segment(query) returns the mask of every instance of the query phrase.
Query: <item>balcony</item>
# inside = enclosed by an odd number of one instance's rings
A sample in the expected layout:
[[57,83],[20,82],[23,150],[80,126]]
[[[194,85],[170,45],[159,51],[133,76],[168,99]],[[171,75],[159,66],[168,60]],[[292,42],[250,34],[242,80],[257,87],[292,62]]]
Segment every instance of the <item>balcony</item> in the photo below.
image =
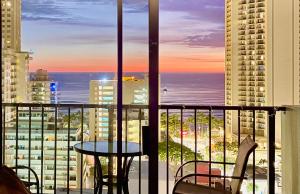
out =
[[[281,154],[281,147],[274,147],[275,143],[275,128],[276,124],[275,115],[282,115],[287,109],[283,107],[249,107],[227,106],[195,106],[159,105],[160,112],[159,169],[160,193],[171,193],[174,182],[174,171],[180,165],[189,160],[198,159],[220,162],[219,166],[211,166],[211,172],[216,170],[223,174],[230,174],[232,169],[226,167],[224,162],[234,162],[237,147],[243,138],[249,133],[260,146],[251,157],[247,170],[249,178],[243,185],[242,190],[248,192],[255,192],[273,189],[277,192],[281,190],[282,175],[281,162],[278,158]],[[30,123],[27,130],[18,127],[19,118],[18,114],[9,122],[11,127],[4,127],[3,149],[4,163],[10,166],[21,165],[19,164],[30,166],[36,170],[41,182],[41,192],[54,193],[61,193],[65,192],[72,193],[93,193],[95,168],[92,159],[74,151],[73,145],[79,142],[116,139],[117,130],[115,125],[116,117],[116,105],[68,104],[53,105],[49,104],[3,104],[3,109],[13,108],[17,111],[22,108],[22,113],[27,112],[43,115],[40,119],[40,123],[46,123],[49,118],[44,112],[53,112],[55,128],[50,130],[45,125],[41,124],[39,129],[35,129],[34,134]],[[137,142],[142,152],[142,127],[148,124],[148,106],[138,105],[123,105],[123,141]],[[147,188],[148,156],[142,156],[134,158],[130,174],[129,189],[131,193],[144,193],[143,190]],[[87,120],[93,113],[92,109],[107,109],[109,123],[108,138],[101,137],[101,128],[91,127]],[[197,172],[197,166],[193,165],[181,173]],[[28,179],[28,171],[19,171],[18,174],[25,179]],[[31,118],[30,114],[27,121],[31,123]],[[112,171],[116,172],[115,163]],[[249,189],[252,184],[258,185]],[[61,141],[62,136],[67,137]],[[76,112],[78,117],[73,117]],[[226,123],[231,123],[228,127]]]
[[[288,71],[287,75],[291,75],[286,61],[287,68],[272,67],[280,59],[290,58],[289,48],[283,51],[277,49],[290,47],[290,32],[288,28],[294,22],[284,22],[291,20],[291,8],[281,9],[281,3],[271,4],[276,12],[269,11],[265,0],[225,0],[225,10],[221,12],[223,5],[212,1],[200,2],[201,9],[195,9],[197,0],[189,4],[179,1],[168,1],[169,5],[160,6],[169,14],[161,22],[172,21],[166,26],[159,26],[159,16],[160,8],[158,0],[149,0],[147,4],[129,5],[129,1],[118,0],[98,10],[96,6],[101,4],[93,0],[87,1],[74,0],[72,2],[41,1],[37,3],[23,4],[26,9],[20,9],[20,1],[10,1],[2,5],[8,7],[3,15],[6,25],[2,25],[4,36],[4,47],[15,52],[4,52],[5,60],[4,70],[0,70],[8,79],[2,85],[3,91],[0,147],[0,162],[10,167],[22,165],[28,166],[36,171],[40,180],[40,193],[97,193],[95,186],[101,172],[107,174],[108,186],[115,182],[117,187],[104,188],[105,193],[122,193],[124,174],[129,174],[129,193],[170,194],[175,182],[174,174],[177,168],[188,160],[205,160],[209,165],[194,162],[179,172],[180,178],[189,173],[199,173],[203,169],[209,174],[230,175],[234,169],[227,166],[227,162],[234,162],[238,147],[243,139],[249,135],[259,144],[258,148],[250,157],[246,170],[247,179],[242,183],[242,193],[300,193],[293,188],[299,188],[299,174],[300,110],[296,107],[269,107],[264,105],[276,102],[280,105],[275,94],[276,84],[282,81],[276,78],[278,72],[267,74],[266,69]],[[180,46],[180,52],[167,52],[170,56],[163,54],[164,58],[174,60],[169,65],[184,71],[192,63],[217,63],[222,65],[222,58],[212,59],[219,55],[224,42],[219,40],[219,35],[225,31],[225,39],[225,93],[225,101],[228,105],[237,104],[241,106],[179,105],[159,104],[159,65],[160,57],[159,48],[160,44],[169,44],[169,48]],[[75,99],[68,101],[59,98],[56,85],[52,85],[49,89],[48,84],[35,84],[36,87],[48,86],[40,91],[36,89],[30,90],[32,100],[44,102],[45,104],[8,103],[12,102],[27,102],[27,79],[28,61],[32,59],[43,59],[39,53],[48,58],[32,64],[51,65],[75,71],[74,65],[88,71],[94,61],[104,71],[109,62],[114,64],[116,86],[102,86],[91,93],[90,99],[94,99],[96,104],[46,104],[50,102],[83,102]],[[137,65],[131,62],[131,56],[135,62],[148,65],[148,71],[142,71],[149,73],[148,88],[142,88],[149,96],[142,92],[137,93],[133,103],[146,104],[149,99],[149,105],[123,105],[123,75],[131,68]],[[77,143],[89,142],[93,145],[101,140],[114,155],[97,158],[78,151]],[[228,180],[224,178],[194,178],[194,183],[225,188]],[[123,155],[123,148],[127,151],[129,143],[136,143],[138,156],[132,159]],[[19,31],[21,23],[19,15],[34,28],[25,31],[25,41]],[[35,40],[37,47],[29,45],[21,46],[22,42],[29,42],[46,32],[50,33],[40,42]],[[27,170],[16,170],[18,177],[29,181],[33,179]],[[35,52],[30,54],[13,47],[32,48]],[[92,17],[81,13],[89,9],[100,18]],[[286,97],[287,102],[290,94],[282,89],[279,99]],[[185,91],[176,87],[180,94],[177,103],[184,98]],[[159,30],[169,29],[159,42]],[[72,92],[69,93],[73,98],[88,92]],[[114,148],[106,143],[117,142],[117,152],[113,152]],[[142,18],[136,15],[142,13],[146,20],[142,26]],[[172,12],[176,12],[176,23],[171,18]],[[34,27],[33,23],[46,21],[46,25],[39,24]],[[225,13],[226,21],[217,21]],[[206,87],[212,89],[211,82],[207,81]],[[84,88],[82,80],[78,77],[80,87]],[[278,39],[285,38],[276,42],[276,47],[271,43]],[[146,48],[143,55],[140,43]],[[177,36],[178,32],[184,32],[183,37]],[[96,168],[101,161],[103,169]],[[293,18],[300,15],[294,10]],[[196,20],[205,19],[204,25]],[[272,29],[285,29],[272,33]],[[71,14],[72,10],[76,10],[76,4],[79,11]],[[42,8],[42,3],[46,6],[44,10],[37,11]],[[98,13],[110,13],[99,17]],[[182,25],[184,21],[189,21],[187,25]],[[34,30],[42,26],[44,30]],[[225,30],[220,30],[220,26],[225,26]],[[72,35],[71,39],[67,38],[68,33]],[[131,168],[123,169],[132,163]],[[203,60],[197,57],[209,57]],[[64,52],[70,47],[71,52]],[[109,81],[98,77],[103,82]],[[193,85],[198,81],[193,78]],[[94,34],[96,29],[102,31]],[[189,75],[180,80],[185,81]],[[298,29],[294,25],[291,30]],[[132,32],[140,28],[140,32]],[[185,88],[192,85],[184,84]],[[12,40],[15,34],[17,40]],[[129,22],[129,18],[136,19]],[[187,49],[193,50],[190,54]]]

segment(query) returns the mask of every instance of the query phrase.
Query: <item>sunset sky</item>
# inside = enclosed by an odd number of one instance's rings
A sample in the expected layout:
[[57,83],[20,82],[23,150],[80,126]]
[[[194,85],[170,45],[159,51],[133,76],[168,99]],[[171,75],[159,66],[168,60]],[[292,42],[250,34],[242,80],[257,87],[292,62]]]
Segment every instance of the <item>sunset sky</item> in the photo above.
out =
[[[23,0],[22,9],[22,50],[31,51],[33,59],[30,63],[30,71],[42,68],[54,72],[97,72],[116,71],[117,57],[116,0]],[[224,72],[224,0],[160,0],[160,72]],[[126,71],[148,71],[148,11],[147,0],[124,0],[124,67]]]

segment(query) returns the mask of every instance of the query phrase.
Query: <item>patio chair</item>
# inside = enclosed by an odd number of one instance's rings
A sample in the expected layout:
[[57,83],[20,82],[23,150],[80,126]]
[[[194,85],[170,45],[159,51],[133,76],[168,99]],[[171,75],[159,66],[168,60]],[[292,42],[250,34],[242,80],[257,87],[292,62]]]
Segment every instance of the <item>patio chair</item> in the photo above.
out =
[[26,169],[30,171],[30,173],[32,173],[34,177],[35,180],[33,181],[30,180],[30,181],[21,180],[25,186],[29,189],[33,186],[37,187],[36,188],[36,194],[39,194],[39,179],[36,173],[33,169],[26,166],[18,165],[20,166],[12,167],[10,168],[14,170],[19,169]]
[[[39,194],[39,180],[37,175],[31,168],[24,166],[11,167],[7,167],[3,165],[4,166],[0,166],[0,172],[1,176],[0,181],[0,193],[9,194],[7,193],[26,194],[30,194],[29,189],[30,187],[35,186],[36,188],[36,193]],[[34,175],[35,181],[28,181],[20,180],[20,179],[15,172],[16,169],[26,169],[28,170]]]
[[[247,136],[241,143],[239,147],[238,152],[237,158],[235,163],[225,163],[228,165],[234,165],[233,175],[231,176],[218,175],[206,174],[205,173],[201,174],[196,173],[187,175],[182,177],[177,178],[178,172],[182,170],[185,165],[192,163],[210,163],[207,161],[190,161],[180,166],[176,174],[175,178],[176,182],[172,193],[175,194],[240,194],[240,190],[243,180],[246,179],[245,174],[246,169],[249,156],[256,148],[257,144],[252,140],[250,136]],[[232,179],[229,182],[229,187],[225,187],[219,188],[206,186],[193,183],[190,181],[185,181],[192,177],[205,177],[213,179],[219,178],[218,179],[224,178],[222,179]],[[215,163],[220,164],[224,164],[217,162],[211,162],[211,164]]]

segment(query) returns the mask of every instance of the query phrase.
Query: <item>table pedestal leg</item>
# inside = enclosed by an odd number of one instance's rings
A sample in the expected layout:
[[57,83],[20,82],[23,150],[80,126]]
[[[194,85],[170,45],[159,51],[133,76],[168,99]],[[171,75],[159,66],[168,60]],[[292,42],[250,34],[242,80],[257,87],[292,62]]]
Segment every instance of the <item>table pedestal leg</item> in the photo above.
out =
[[114,183],[113,172],[113,165],[114,167],[113,163],[114,159],[113,161],[113,157],[108,157],[108,173],[107,182],[108,180],[107,184],[108,190],[107,194],[113,194],[113,187]]
[[[108,194],[112,194],[113,193],[113,189],[112,187],[113,185],[112,180],[113,182],[111,175],[109,175],[103,176],[102,171],[102,169],[100,161],[98,157],[95,157],[95,181],[94,194],[102,194],[102,191],[103,185],[107,185],[108,187]],[[122,171],[122,180],[121,184],[124,194],[129,194],[129,189],[128,185],[129,177],[128,179],[130,167],[132,163],[134,157],[130,157],[130,158],[128,161],[128,157],[124,157]],[[108,181],[110,182],[104,182],[103,178],[108,176]]]

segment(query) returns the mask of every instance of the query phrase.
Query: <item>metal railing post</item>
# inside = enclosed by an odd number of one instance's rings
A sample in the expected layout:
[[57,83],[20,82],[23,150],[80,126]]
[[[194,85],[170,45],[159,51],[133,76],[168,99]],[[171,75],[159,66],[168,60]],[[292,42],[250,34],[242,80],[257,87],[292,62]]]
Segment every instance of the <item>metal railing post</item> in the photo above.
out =
[[269,127],[268,130],[268,178],[269,194],[275,194],[275,124],[276,110],[274,109],[269,111],[268,112]]
[[117,3],[117,39],[118,61],[117,78],[118,82],[117,83],[117,194],[121,194],[122,192],[122,183],[121,185],[122,179],[122,119],[123,97],[123,83],[122,85],[123,77],[123,0],[118,0]]
[[[3,111],[2,113],[3,109],[2,98],[3,94],[2,83],[2,41],[0,41],[1,55],[0,57],[1,63],[0,78],[1,76],[0,82],[1,86],[0,91],[1,89],[1,104],[0,119],[1,117],[0,124],[0,163],[1,167],[3,163],[3,157],[4,159],[3,153],[3,149],[5,149],[4,145],[3,144],[3,123],[5,126],[5,120],[3,120]],[[2,36],[2,18],[0,21],[0,30]],[[2,3],[1,1],[0,8],[0,13],[2,17]]]
[[[109,118],[109,129],[108,140],[109,144],[108,148],[111,153],[113,150],[113,138],[114,134],[113,130],[114,122],[114,110],[111,106],[108,110]],[[113,173],[113,157],[108,157],[108,185],[109,183],[108,190],[108,194],[114,193],[113,192],[112,188],[113,184],[113,177],[112,179]],[[120,158],[120,159],[122,163],[122,158]],[[118,159],[117,157],[118,161],[119,161],[119,156]],[[117,171],[118,173],[119,176],[119,171]],[[119,183],[118,186],[119,188]]]

